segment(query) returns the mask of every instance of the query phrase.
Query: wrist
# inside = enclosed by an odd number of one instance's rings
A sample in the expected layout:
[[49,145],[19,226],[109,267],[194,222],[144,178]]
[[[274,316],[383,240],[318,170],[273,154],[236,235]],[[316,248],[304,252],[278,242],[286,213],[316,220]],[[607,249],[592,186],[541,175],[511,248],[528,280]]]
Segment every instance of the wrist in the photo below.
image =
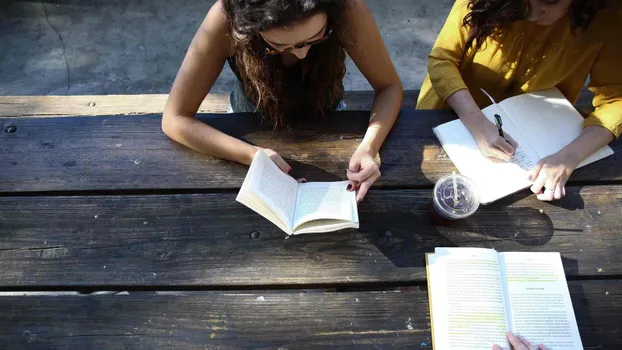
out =
[[362,141],[357,148],[356,152],[360,152],[368,154],[373,158],[374,157],[378,154],[379,150],[373,146],[374,145],[370,142]]
[[583,161],[584,157],[578,152],[571,147],[569,146],[560,151],[559,154],[562,158],[566,160],[566,164],[567,163],[571,165],[575,168]]
[[248,145],[247,149],[245,150],[243,158],[241,163],[242,163],[246,165],[250,165],[252,162],[257,151],[263,149],[263,148],[252,145]]
[[485,128],[491,124],[489,120],[485,117],[483,113],[479,112],[468,116],[469,117],[459,117],[471,134],[475,136],[479,136],[483,135]]

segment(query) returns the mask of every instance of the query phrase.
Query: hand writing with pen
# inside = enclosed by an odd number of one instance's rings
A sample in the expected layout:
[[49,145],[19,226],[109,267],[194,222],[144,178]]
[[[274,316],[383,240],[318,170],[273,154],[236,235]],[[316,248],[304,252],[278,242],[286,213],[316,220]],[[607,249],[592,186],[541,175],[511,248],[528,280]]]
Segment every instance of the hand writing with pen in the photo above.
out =
[[[568,151],[568,147],[561,151],[547,157],[541,159],[537,164],[530,172],[528,178],[533,184],[530,189],[535,194],[539,200],[548,201],[556,200],[560,199],[566,195],[565,185],[570,176],[580,163],[580,159],[575,152]],[[518,143],[508,134],[503,131],[501,117],[496,113],[495,118],[496,126],[489,122],[479,128],[473,134],[479,148],[483,155],[496,162],[507,161],[511,161],[518,147]]]

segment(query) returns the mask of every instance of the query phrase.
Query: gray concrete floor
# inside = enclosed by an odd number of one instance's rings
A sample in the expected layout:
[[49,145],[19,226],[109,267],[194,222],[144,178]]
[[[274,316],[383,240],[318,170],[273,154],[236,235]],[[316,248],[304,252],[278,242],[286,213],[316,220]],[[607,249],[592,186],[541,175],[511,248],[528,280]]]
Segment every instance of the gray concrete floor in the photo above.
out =
[[[84,0],[26,1],[0,0],[0,95],[58,95],[167,93],[191,39],[214,0]],[[454,0],[367,0],[376,19],[390,54],[406,89],[419,89],[426,72],[427,56]],[[369,84],[350,61],[344,84],[347,90],[371,90]],[[230,91],[234,77],[227,67],[211,91],[221,93]]]

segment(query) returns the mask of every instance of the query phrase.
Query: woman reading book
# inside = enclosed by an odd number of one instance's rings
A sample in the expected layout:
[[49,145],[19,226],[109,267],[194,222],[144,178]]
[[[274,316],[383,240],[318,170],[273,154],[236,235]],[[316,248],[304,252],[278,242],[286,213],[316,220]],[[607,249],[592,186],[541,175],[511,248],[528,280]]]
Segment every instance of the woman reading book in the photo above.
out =
[[[227,62],[237,78],[230,100],[232,112],[256,112],[261,119],[277,128],[287,125],[294,117],[326,115],[342,106],[346,53],[350,56],[374,89],[376,93],[368,129],[362,141],[350,160],[348,169],[344,169],[350,182],[348,190],[358,190],[357,200],[361,200],[373,182],[379,178],[380,172],[374,159],[397,117],[402,101],[402,87],[369,9],[362,0],[219,0],[211,8],[192,41],[173,85],[163,115],[162,128],[170,138],[197,151],[217,157],[249,165],[258,148],[224,133],[195,119],[195,113]],[[284,173],[292,169],[275,151],[265,150]]]
[[565,195],[565,185],[570,175],[583,160],[622,134],[622,2],[601,0],[457,0],[453,7],[429,57],[429,74],[423,84],[417,105],[417,109],[435,109],[452,108],[473,136],[483,155],[499,160],[510,161],[518,145],[508,134],[505,139],[499,135],[498,128],[483,115],[480,109],[491,103],[480,89],[486,90],[497,101],[513,96],[556,87],[572,102],[576,102],[589,75],[589,88],[595,95],[593,102],[595,109],[585,120],[581,135],[559,152],[544,158],[532,169],[529,180],[534,182],[531,188],[541,201],[559,199]]

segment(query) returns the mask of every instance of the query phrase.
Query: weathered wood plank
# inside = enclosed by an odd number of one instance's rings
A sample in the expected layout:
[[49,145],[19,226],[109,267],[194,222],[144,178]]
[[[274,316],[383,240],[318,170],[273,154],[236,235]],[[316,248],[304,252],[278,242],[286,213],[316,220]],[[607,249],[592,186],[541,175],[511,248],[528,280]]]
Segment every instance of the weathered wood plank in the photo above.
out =
[[[90,116],[113,115],[129,115],[162,113],[169,94],[143,94],[141,95],[89,95],[67,96],[0,96],[0,117],[27,117],[34,116],[41,117],[64,116]],[[349,110],[370,110],[375,96],[374,91],[346,91],[344,97],[344,101],[347,105]],[[199,108],[198,113],[226,113],[229,105],[229,94],[208,94]],[[419,90],[406,90],[404,92],[403,109],[414,109],[416,104]]]
[[595,186],[569,189],[567,198],[554,204],[540,202],[532,196],[521,193],[479,210],[475,216],[451,227],[434,227],[429,220],[427,212],[431,194],[429,190],[374,190],[360,207],[361,229],[334,233],[287,236],[269,222],[235,201],[235,194],[205,194],[183,195],[63,197],[0,197],[0,288],[28,289],[56,287],[69,288],[84,287],[104,290],[121,286],[177,287],[192,286],[211,289],[245,287],[256,285],[289,286],[347,285],[369,283],[422,283],[425,279],[424,254],[439,246],[470,246],[494,248],[500,251],[560,251],[563,257],[566,272],[569,278],[622,276],[622,222],[619,218],[622,210],[622,186]]
[[[18,118],[0,120],[0,192],[57,191],[147,189],[238,189],[246,173],[246,167],[199,154],[174,143],[161,132],[160,115],[143,115],[132,117]],[[311,181],[332,181],[344,178],[350,157],[360,142],[366,129],[369,112],[344,112],[337,113],[323,121],[300,125],[292,131],[277,134],[261,126],[253,114],[202,116],[203,120],[232,135],[261,146],[275,149],[291,163],[297,176],[304,176]],[[383,175],[376,186],[395,187],[430,187],[436,179],[454,170],[453,165],[440,146],[431,128],[456,117],[450,111],[403,111],[380,155]],[[622,160],[622,143],[614,143],[616,155],[576,171],[570,182],[596,183],[622,180],[619,164]]]
[[[0,117],[26,117],[35,116],[39,117],[66,116],[126,115],[162,113],[169,94],[140,94],[138,95],[87,95],[65,96],[0,96]],[[208,94],[199,108],[199,113],[225,113],[229,105],[229,94]]]
[[[237,294],[218,292],[199,292],[162,295],[140,292],[115,296],[48,296],[0,297],[0,306],[4,316],[0,321],[0,348],[75,348],[80,349],[103,348],[161,348],[171,346],[183,348],[306,348],[343,347],[366,348],[432,348],[427,295],[423,289],[405,292],[290,293]],[[619,349],[622,345],[622,285],[619,280],[602,283],[596,281],[582,282],[569,282],[573,304],[584,348]]]

